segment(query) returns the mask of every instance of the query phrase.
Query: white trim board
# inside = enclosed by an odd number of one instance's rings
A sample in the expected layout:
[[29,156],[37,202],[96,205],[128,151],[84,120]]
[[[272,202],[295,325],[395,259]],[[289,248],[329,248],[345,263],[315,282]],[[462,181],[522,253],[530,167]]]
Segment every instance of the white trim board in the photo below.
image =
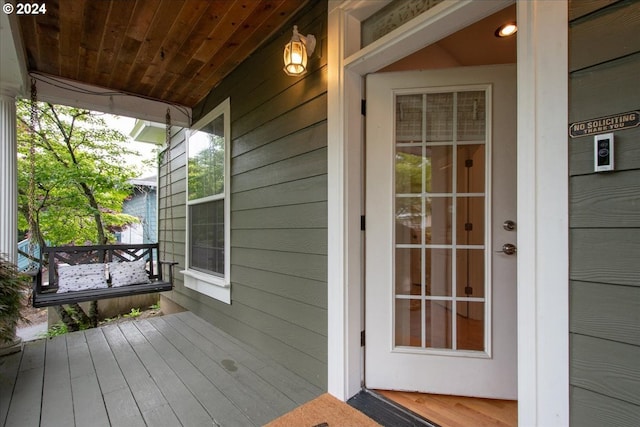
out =
[[518,183],[518,329],[519,425],[564,426],[569,425],[569,370],[568,229],[568,9],[566,1],[537,1],[519,1],[517,10],[518,32]]
[[[566,135],[568,95],[567,82],[568,21],[566,0],[554,2],[532,0],[518,3],[518,91],[518,188],[519,230],[518,245],[519,425],[568,425],[569,415],[568,390],[568,171]],[[426,44],[423,39],[434,41],[508,5],[511,1],[447,1],[368,46],[360,51],[360,22],[371,9],[371,2],[329,0],[328,17],[328,245],[328,392],[345,401],[360,390],[363,370],[360,341],[363,313],[363,285],[360,217],[362,210],[362,142],[364,133],[360,113],[362,94],[362,76],[409,54]],[[433,28],[435,35],[427,35]]]
[[3,13],[0,16],[0,52],[2,52],[2,60],[0,63],[0,93],[14,97],[25,95],[28,91],[28,75],[25,56],[22,49],[23,43],[19,28],[18,18],[16,14],[10,15]]
[[66,79],[37,74],[35,75],[38,95],[38,100],[117,115],[126,116],[165,124],[167,108],[171,111],[171,121],[173,126],[187,127],[191,125],[192,112],[190,107],[173,105],[160,101],[144,98]]

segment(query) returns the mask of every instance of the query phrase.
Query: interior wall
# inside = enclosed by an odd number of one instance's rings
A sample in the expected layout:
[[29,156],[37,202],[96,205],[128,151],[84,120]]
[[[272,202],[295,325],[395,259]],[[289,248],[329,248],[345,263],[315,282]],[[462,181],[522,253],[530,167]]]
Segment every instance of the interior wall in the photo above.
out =
[[383,68],[379,72],[401,71],[421,69],[429,69],[450,68],[462,66],[487,65],[516,63],[516,45],[517,35],[505,38],[499,38],[494,35],[496,29],[505,23],[516,21],[516,5],[514,4],[471,25],[396,62]]

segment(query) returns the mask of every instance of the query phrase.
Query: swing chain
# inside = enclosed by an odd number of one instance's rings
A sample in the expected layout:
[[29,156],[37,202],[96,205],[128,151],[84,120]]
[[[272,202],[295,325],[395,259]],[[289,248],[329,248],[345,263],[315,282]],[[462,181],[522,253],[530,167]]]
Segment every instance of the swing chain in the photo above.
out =
[[36,191],[36,179],[35,175],[36,171],[35,162],[36,151],[35,147],[36,143],[36,129],[38,118],[37,99],[37,93],[36,80],[32,78],[31,81],[30,126],[30,137],[29,158],[30,176],[28,190],[28,207],[29,239],[28,252],[31,259],[29,270],[36,269],[37,265],[35,261],[36,257],[35,253],[39,240],[36,218],[36,209],[35,205]]
[[171,115],[170,108],[167,108],[166,114],[165,117],[165,140],[167,147],[167,149],[170,149],[171,139]]
[[172,192],[172,164],[171,160],[172,156],[171,151],[171,115],[170,108],[167,107],[165,127],[165,141],[166,147],[164,156],[166,172],[165,177],[165,188],[167,188],[167,194],[165,198],[164,215],[164,236],[163,243],[165,257],[167,254],[167,216],[169,216],[169,226],[171,230],[171,241],[172,257],[175,256],[174,222]]

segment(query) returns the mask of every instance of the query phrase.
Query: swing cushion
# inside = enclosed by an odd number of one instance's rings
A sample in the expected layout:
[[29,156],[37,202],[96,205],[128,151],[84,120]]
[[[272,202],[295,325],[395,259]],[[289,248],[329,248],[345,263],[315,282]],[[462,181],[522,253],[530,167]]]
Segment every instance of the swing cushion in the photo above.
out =
[[109,272],[111,279],[111,286],[116,287],[139,284],[151,283],[148,276],[148,272],[146,270],[146,260],[140,258],[140,260],[128,262],[112,262],[108,264]]
[[76,265],[62,265],[58,266],[58,288],[57,293],[63,293],[75,291],[95,289],[102,289],[108,287],[106,277],[104,264],[80,264]]

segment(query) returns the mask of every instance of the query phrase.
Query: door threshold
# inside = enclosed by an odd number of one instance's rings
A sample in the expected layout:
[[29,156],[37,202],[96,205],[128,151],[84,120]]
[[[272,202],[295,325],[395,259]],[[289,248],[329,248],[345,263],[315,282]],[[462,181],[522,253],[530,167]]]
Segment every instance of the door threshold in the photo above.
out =
[[429,420],[434,425],[445,427],[488,426],[497,427],[514,427],[518,425],[517,401],[468,397],[396,391],[375,390],[375,393],[419,416]]
[[383,426],[406,427],[444,427],[428,420],[384,396],[375,390],[364,389],[347,401],[348,404],[366,415]]

